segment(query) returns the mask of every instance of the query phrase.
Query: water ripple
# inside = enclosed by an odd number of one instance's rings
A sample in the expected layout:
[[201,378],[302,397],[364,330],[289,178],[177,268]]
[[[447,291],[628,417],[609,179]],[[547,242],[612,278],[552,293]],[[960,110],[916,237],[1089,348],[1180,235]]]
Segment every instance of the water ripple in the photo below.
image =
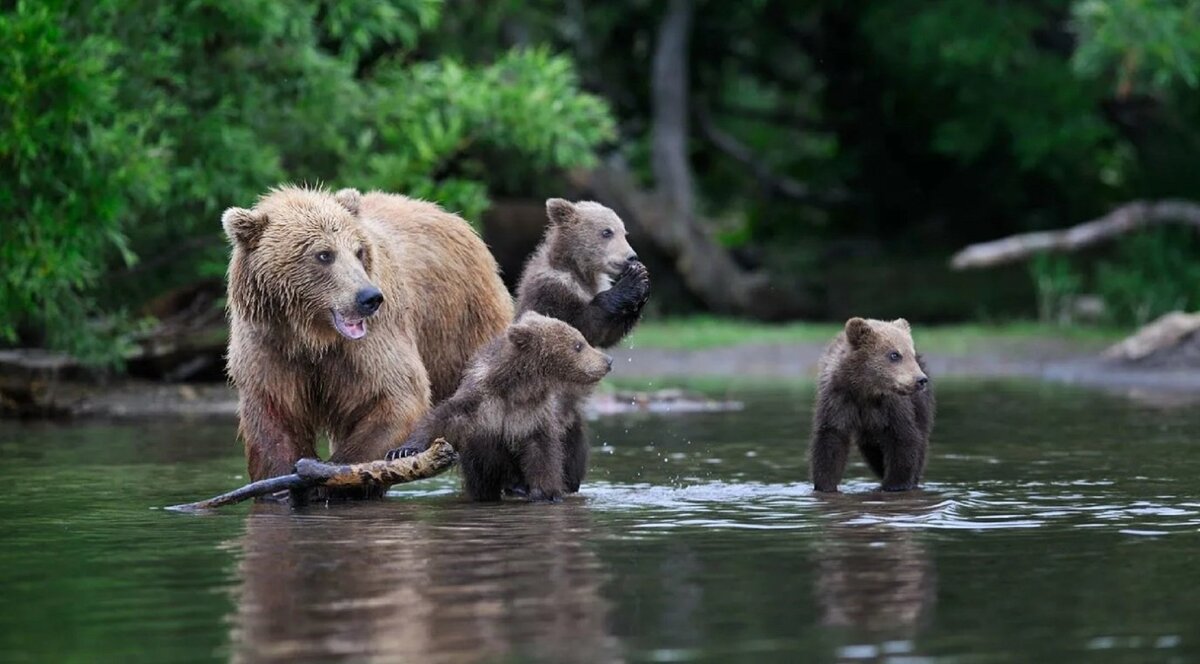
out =
[[700,482],[675,487],[638,483],[597,483],[584,488],[583,499],[595,511],[628,514],[635,522],[630,526],[642,533],[675,531],[687,527],[784,530],[813,528],[822,521],[861,526],[876,525],[902,529],[986,531],[1049,528],[1098,528],[1133,536],[1159,536],[1182,532],[1195,532],[1200,525],[1200,505],[1185,497],[1157,496],[1152,499],[1129,500],[1125,495],[1111,489],[1113,482],[1066,480],[1059,482],[1031,482],[1018,485],[982,482],[969,484],[930,483],[922,491],[894,494],[879,492],[873,484],[862,482],[846,484],[840,494],[829,495],[814,493],[808,483]]

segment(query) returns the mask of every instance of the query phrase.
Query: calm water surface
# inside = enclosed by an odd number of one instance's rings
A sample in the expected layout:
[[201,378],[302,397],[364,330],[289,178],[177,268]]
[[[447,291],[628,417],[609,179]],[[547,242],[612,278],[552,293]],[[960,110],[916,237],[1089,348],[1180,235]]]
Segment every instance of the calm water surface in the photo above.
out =
[[593,422],[594,464],[583,494],[559,505],[471,505],[458,499],[454,475],[409,485],[384,502],[288,510],[273,505],[239,506],[208,515],[175,514],[155,508],[224,491],[244,481],[233,423],[33,425],[0,422],[0,590],[0,660],[5,661],[611,661],[1200,661],[1200,439],[1200,411],[1033,383],[943,383],[939,388],[940,411],[925,491],[904,495],[875,494],[864,465],[853,465],[843,496],[815,497],[803,479],[812,385],[738,388],[730,393],[748,405],[742,413],[616,417]]

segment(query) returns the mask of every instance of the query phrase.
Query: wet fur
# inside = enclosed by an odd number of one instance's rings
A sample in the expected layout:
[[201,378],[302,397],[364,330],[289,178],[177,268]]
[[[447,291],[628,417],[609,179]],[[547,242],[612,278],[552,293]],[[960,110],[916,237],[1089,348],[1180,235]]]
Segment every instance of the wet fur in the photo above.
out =
[[[526,264],[517,288],[517,314],[533,311],[562,320],[579,330],[591,346],[608,349],[620,342],[636,326],[649,295],[649,276],[641,262],[628,260],[634,251],[626,240],[624,223],[609,208],[587,201],[574,203],[560,199],[549,199],[547,203],[548,227],[544,239]],[[563,442],[564,471],[568,492],[578,491],[587,469],[589,452],[582,404],[590,393],[590,388],[564,396],[561,416],[566,424]],[[606,229],[613,230],[613,238],[603,238],[601,232]]]
[[[935,413],[935,399],[931,383],[918,390],[916,381],[927,376],[923,362],[913,346],[908,323],[902,319],[891,322],[851,319],[846,328],[826,349],[819,363],[820,373],[810,448],[810,474],[816,491],[836,491],[845,469],[851,444],[857,446],[867,464],[882,481],[882,489],[889,491],[916,489],[922,477]],[[892,350],[902,353],[903,361],[896,363],[887,360]]]
[[572,423],[562,416],[568,396],[595,384],[610,370],[611,358],[585,344],[581,352],[575,352],[575,345],[584,341],[579,332],[563,322],[532,313],[523,314],[506,332],[484,346],[472,361],[455,395],[432,410],[420,423],[402,447],[389,453],[389,458],[423,452],[435,438],[444,437],[459,450],[464,489],[474,501],[497,501],[509,487],[520,487],[533,500],[558,500],[567,489],[570,479],[562,441]]
[[[526,264],[517,288],[517,312],[534,311],[563,320],[580,330],[590,345],[599,348],[611,348],[627,335],[637,323],[649,294],[649,278],[642,263],[628,260],[634,253],[625,236],[625,225],[610,209],[592,202],[571,203],[561,199],[550,199],[546,204],[550,222],[544,239]],[[614,237],[605,240],[600,233],[606,229],[614,231]]]
[[[239,392],[239,436],[243,440],[252,481],[288,473],[299,458],[316,456],[316,437],[325,433],[331,440],[333,462],[348,463],[377,459],[404,437],[429,408],[432,395],[451,393],[470,353],[505,327],[513,309],[488,250],[464,221],[432,204],[387,194],[283,187],[264,194],[253,209],[230,208],[222,220],[233,245],[228,296],[231,331],[227,371]],[[330,308],[345,309],[363,285],[377,285],[386,299],[377,313],[367,319],[368,334],[360,340],[343,339],[332,326]],[[337,252],[333,264],[322,269],[311,257],[320,248]],[[354,256],[359,247],[365,251],[361,261]],[[453,344],[438,341],[445,336],[456,340]]]

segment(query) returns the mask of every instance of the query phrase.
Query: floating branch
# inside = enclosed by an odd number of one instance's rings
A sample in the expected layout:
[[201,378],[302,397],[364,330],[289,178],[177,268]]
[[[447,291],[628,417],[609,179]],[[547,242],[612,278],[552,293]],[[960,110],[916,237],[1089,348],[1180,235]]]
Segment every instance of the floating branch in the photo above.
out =
[[1038,253],[1049,252],[1072,252],[1132,231],[1167,223],[1190,225],[1200,230],[1200,203],[1181,200],[1164,200],[1160,201],[1137,201],[1120,206],[1103,217],[1061,230],[1026,233],[968,246],[954,255],[951,260],[951,267],[958,270],[990,267],[1022,260]]
[[318,487],[342,488],[388,486],[436,476],[450,468],[457,460],[457,453],[445,439],[438,437],[427,450],[415,456],[386,461],[381,460],[347,465],[332,464],[313,459],[301,459],[295,466],[296,473],[258,481],[203,501],[172,506],[166,509],[177,511],[197,511],[216,508],[279,492]]

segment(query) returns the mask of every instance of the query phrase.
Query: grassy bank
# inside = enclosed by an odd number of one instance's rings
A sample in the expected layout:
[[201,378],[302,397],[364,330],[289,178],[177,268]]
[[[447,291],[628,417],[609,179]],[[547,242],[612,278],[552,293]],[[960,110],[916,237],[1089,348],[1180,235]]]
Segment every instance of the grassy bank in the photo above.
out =
[[[840,324],[821,322],[797,322],[777,324],[704,316],[643,321],[625,344],[630,347],[694,350],[739,345],[772,345],[826,343],[842,328]],[[1047,343],[1071,344],[1084,348],[1100,349],[1128,335],[1132,331],[1109,327],[1057,326],[1033,322],[1010,322],[993,324],[971,323],[941,326],[915,326],[914,335],[921,350],[948,353],[964,353],[987,349],[998,344],[1006,346]]]

